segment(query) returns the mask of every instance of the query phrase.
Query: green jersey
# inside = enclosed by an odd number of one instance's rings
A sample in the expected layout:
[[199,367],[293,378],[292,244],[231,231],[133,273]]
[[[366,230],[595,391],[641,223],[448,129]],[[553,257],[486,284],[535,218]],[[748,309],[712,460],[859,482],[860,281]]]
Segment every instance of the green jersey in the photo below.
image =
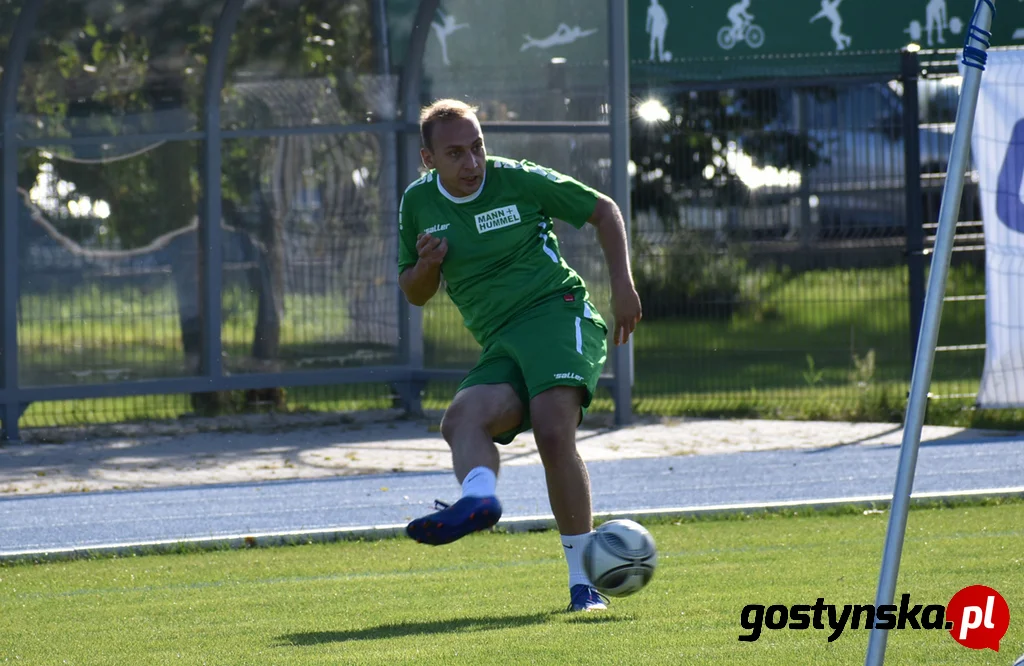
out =
[[510,320],[544,300],[570,292],[582,299],[589,298],[584,281],[561,257],[552,219],[559,219],[581,229],[594,212],[599,193],[575,179],[533,163],[488,156],[482,184],[474,194],[459,198],[448,193],[433,170],[411,184],[403,195],[399,213],[400,223],[399,274],[418,260],[415,245],[420,232],[448,240],[448,250],[441,267],[447,293],[458,308],[469,331],[481,345]]

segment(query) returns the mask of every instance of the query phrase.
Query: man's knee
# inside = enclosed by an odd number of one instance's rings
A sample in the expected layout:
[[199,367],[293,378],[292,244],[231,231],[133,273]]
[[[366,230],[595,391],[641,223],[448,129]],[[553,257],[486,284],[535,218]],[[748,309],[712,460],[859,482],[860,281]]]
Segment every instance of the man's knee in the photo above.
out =
[[445,412],[440,425],[440,430],[444,439],[450,443],[463,431],[469,429],[486,429],[485,416],[476,408],[475,401],[463,398],[454,400]]
[[514,389],[508,384],[471,386],[459,392],[443,415],[440,428],[442,435],[449,444],[465,430],[483,431],[492,437],[516,428],[522,420],[522,404]]
[[440,431],[446,442],[451,443],[456,436],[458,431],[464,427],[465,420],[462,414],[466,411],[454,402],[443,413],[440,427]]
[[531,401],[531,418],[534,437],[542,453],[575,452],[575,432],[578,427],[585,390],[581,387],[557,386],[538,395]]

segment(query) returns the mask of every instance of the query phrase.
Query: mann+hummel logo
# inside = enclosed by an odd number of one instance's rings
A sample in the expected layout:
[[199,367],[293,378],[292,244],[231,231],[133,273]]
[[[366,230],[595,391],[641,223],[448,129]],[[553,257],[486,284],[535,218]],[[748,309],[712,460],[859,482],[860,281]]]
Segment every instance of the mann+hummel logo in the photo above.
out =
[[521,217],[516,205],[513,205],[489,211],[476,215],[475,220],[477,229],[480,234],[494,230],[514,225],[521,222]]
[[448,223],[436,225],[425,230],[424,233],[433,234],[438,232],[447,230],[451,224]]

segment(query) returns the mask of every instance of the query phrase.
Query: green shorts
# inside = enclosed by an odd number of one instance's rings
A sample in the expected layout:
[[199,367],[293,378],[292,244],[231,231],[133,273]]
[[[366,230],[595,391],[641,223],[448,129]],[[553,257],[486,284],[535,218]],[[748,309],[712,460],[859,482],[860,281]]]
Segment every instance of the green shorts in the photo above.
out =
[[532,428],[529,411],[530,400],[540,393],[555,386],[580,386],[586,389],[582,406],[585,413],[592,400],[607,357],[607,325],[595,308],[583,298],[582,291],[556,297],[533,308],[505,326],[485,346],[477,363],[459,386],[459,390],[475,385],[508,383],[512,385],[523,404],[523,418],[519,427],[496,436],[493,441],[507,445],[519,434]]

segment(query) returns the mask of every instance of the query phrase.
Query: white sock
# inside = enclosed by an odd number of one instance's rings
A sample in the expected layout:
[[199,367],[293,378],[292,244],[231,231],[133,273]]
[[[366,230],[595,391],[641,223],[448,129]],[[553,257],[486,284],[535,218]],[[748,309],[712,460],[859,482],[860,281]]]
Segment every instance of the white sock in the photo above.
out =
[[560,535],[561,541],[568,565],[569,573],[569,587],[579,584],[591,585],[591,582],[587,576],[583,568],[583,552],[587,541],[593,532],[576,535]]
[[467,474],[462,483],[462,497],[490,497],[496,495],[496,475],[493,470],[485,466],[481,466],[473,469]]

